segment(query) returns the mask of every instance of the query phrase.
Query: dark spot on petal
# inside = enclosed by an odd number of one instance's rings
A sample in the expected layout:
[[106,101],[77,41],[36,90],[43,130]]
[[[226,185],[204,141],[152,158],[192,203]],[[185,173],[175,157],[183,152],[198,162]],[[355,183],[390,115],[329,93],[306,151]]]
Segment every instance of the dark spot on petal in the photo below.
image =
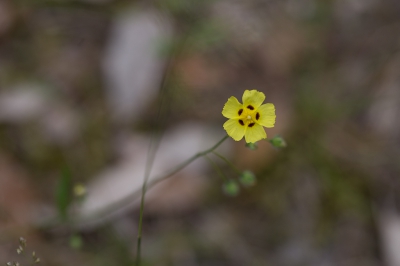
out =
[[242,110],[244,109],[240,109],[238,112],[239,117],[242,113],[244,111]]
[[256,124],[255,123],[251,123],[247,126],[252,127]]
[[252,105],[248,105],[247,108],[251,110],[254,110],[254,107]]
[[239,120],[239,122],[243,127],[244,125],[244,124],[243,120]]
[[256,120],[259,120],[260,116],[259,112],[257,112],[256,115]]

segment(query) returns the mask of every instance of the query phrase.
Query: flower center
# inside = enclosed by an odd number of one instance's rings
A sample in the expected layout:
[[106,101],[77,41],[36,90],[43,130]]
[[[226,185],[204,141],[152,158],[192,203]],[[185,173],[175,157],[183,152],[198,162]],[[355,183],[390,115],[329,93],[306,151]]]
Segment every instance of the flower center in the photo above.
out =
[[259,121],[260,115],[259,113],[256,109],[255,111],[253,106],[249,106],[252,108],[244,108],[239,110],[238,113],[240,117],[239,122],[240,125],[244,126],[253,127],[258,119]]

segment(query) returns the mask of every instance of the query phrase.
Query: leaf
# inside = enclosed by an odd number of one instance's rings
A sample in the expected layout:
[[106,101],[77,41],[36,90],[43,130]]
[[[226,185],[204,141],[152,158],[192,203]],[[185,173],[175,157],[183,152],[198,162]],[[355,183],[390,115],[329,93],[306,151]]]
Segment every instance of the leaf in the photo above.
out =
[[58,184],[56,192],[56,198],[57,208],[60,216],[63,221],[67,220],[67,211],[70,204],[72,200],[71,189],[72,180],[71,179],[71,173],[68,167],[64,167],[62,170],[61,177]]

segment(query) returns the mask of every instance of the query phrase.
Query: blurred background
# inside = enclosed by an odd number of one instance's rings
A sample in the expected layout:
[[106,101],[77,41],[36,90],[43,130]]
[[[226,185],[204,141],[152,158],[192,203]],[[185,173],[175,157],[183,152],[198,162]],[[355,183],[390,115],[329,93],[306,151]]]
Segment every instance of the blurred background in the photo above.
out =
[[[134,265],[139,211],[137,192],[142,183],[150,140],[163,132],[151,176],[159,176],[192,155],[211,146],[224,136],[222,106],[231,95],[241,99],[244,89],[255,89],[266,93],[266,102],[275,103],[277,116],[275,129],[267,129],[268,138],[281,134],[289,146],[279,151],[263,140],[255,151],[246,148],[244,141],[238,142],[229,139],[217,150],[234,162],[239,170],[252,170],[257,177],[257,185],[242,189],[235,198],[223,193],[221,180],[208,162],[201,158],[178,174],[151,189],[146,200],[143,234],[143,265],[287,265],[400,266],[400,217],[398,212],[400,181],[400,2],[395,0],[16,0],[0,0],[0,263],[17,260],[22,266],[31,263],[33,249],[44,265]],[[236,173],[218,157],[209,155],[228,177],[237,178]],[[27,248],[18,256],[19,236],[27,240]]]

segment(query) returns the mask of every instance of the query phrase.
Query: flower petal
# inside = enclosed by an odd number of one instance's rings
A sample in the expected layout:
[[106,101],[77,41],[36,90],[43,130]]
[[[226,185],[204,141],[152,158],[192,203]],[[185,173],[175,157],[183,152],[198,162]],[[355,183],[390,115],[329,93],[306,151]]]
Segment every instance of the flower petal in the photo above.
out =
[[243,104],[244,107],[248,107],[249,105],[253,107],[253,109],[249,108],[251,110],[257,109],[263,102],[265,99],[265,94],[256,90],[245,90],[245,91],[242,98]]
[[269,128],[275,127],[274,126],[276,117],[275,112],[275,107],[272,103],[268,103],[260,106],[257,110],[259,113],[259,118],[257,122],[261,125],[266,127]]
[[247,127],[240,124],[238,119],[229,119],[229,120],[225,122],[223,126],[229,136],[231,137],[236,141],[238,141],[242,139],[244,135]]
[[245,134],[245,139],[247,143],[254,143],[262,139],[265,139],[267,136],[265,131],[263,127],[260,125],[256,123],[253,127],[247,127]]
[[243,105],[239,103],[239,102],[236,97],[232,96],[231,96],[225,104],[222,111],[223,116],[224,116],[227,118],[238,118],[239,116],[239,110],[242,109],[243,109]]

